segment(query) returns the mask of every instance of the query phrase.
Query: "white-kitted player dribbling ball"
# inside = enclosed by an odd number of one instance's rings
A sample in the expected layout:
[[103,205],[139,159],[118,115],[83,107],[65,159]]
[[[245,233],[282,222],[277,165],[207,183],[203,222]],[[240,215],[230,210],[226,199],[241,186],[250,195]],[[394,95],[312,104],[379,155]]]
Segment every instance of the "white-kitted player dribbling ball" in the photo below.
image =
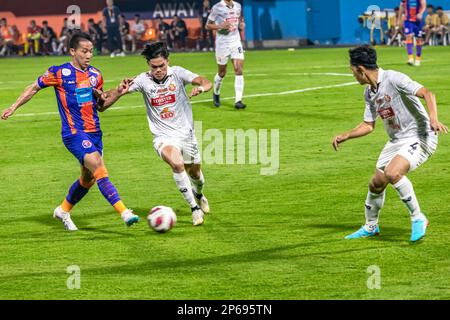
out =
[[176,223],[177,219],[176,215],[172,208],[165,206],[156,206],[150,210],[149,214],[147,217],[149,227],[158,232],[163,233],[171,230]]

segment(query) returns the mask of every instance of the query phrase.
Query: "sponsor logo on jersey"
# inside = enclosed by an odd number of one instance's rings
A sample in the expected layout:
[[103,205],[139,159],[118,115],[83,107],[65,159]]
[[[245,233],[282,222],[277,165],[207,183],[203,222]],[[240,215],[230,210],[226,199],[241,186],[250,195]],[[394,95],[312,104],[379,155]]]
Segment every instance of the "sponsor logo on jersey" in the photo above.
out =
[[387,106],[389,107],[383,108],[378,109],[378,112],[380,116],[383,120],[388,119],[395,117],[395,113],[391,106]]
[[92,76],[89,78],[90,82],[90,83],[92,87],[96,87],[98,83],[97,78],[94,76]]
[[71,71],[70,69],[64,68],[62,70],[62,75],[65,76],[70,76],[72,72]]
[[174,117],[174,112],[170,111],[169,110],[167,106],[166,109],[165,107],[161,113],[160,112],[160,117],[163,119],[168,119]]
[[176,91],[176,85],[173,83],[170,84],[168,89],[173,92]]
[[82,143],[83,148],[87,149],[92,147],[92,145],[91,141],[87,140],[83,140]]
[[156,98],[152,98],[151,101],[152,106],[157,107],[161,107],[168,104],[172,104],[176,102],[176,98],[175,94],[171,94],[165,96],[163,95]]

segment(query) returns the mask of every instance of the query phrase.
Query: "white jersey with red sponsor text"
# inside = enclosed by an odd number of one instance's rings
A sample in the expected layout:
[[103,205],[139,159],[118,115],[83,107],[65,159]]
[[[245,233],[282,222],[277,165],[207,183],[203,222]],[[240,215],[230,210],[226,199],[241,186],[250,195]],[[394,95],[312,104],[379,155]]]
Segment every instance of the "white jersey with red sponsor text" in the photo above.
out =
[[137,76],[128,92],[141,92],[145,101],[149,126],[154,137],[166,137],[178,139],[183,139],[190,135],[193,131],[194,126],[193,122],[192,107],[185,90],[185,85],[191,83],[198,75],[178,66],[168,67],[167,78],[160,82],[153,78],[150,72],[143,73]]
[[367,86],[365,93],[366,106],[364,116],[364,121],[371,122],[375,122],[378,116],[382,118],[386,131],[389,136],[391,141],[393,140],[417,137],[421,138],[426,137],[433,133],[430,124],[430,120],[427,112],[420,100],[416,95],[417,91],[424,86],[412,80],[406,75],[402,73],[390,70],[384,70],[380,68],[378,72],[378,88],[376,92],[373,92],[370,86]]
[[233,5],[231,8],[227,6],[226,2],[223,0],[213,6],[210,14],[208,20],[215,22],[216,25],[220,25],[227,22],[231,24],[231,29],[229,33],[223,33],[218,29],[216,37],[216,42],[217,46],[222,46],[225,44],[235,44],[233,43],[241,44],[241,39],[239,29],[239,24],[242,11],[241,6],[237,1],[233,1]]

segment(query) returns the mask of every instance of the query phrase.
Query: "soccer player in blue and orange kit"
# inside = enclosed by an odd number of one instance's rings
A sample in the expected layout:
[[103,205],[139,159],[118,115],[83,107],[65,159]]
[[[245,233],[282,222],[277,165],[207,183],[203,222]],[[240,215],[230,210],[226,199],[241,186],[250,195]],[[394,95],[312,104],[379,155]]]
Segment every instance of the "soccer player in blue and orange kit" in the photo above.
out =
[[[38,78],[33,84],[26,88],[14,104],[2,112],[1,119],[6,120],[20,107],[29,101],[40,90],[50,86],[54,87],[59,111],[62,122],[62,140],[67,149],[77,158],[81,165],[81,176],[70,188],[67,196],[61,204],[54,210],[54,217],[63,222],[65,229],[72,231],[77,229],[70,216],[70,211],[88,192],[91,187],[97,182],[98,187],[103,195],[119,214],[128,226],[138,222],[139,218],[128,209],[121,200],[116,189],[109,179],[107,170],[102,157],[102,132],[100,128],[97,110],[99,98],[103,89],[103,79],[100,71],[90,65],[93,54],[93,44],[89,35],[82,33],[77,33],[71,38],[69,47],[72,61],[59,66],[51,66],[46,73]],[[124,81],[117,90],[121,92],[127,88],[128,84]]]
[[[426,0],[402,0],[400,6],[400,11],[399,16],[401,17],[404,13],[404,33],[406,37],[406,45],[408,56],[408,64],[413,65],[420,66],[421,62],[423,40],[422,39],[422,31],[424,24],[423,16],[426,9]],[[414,45],[414,36],[416,39],[416,56],[414,61],[413,47]]]

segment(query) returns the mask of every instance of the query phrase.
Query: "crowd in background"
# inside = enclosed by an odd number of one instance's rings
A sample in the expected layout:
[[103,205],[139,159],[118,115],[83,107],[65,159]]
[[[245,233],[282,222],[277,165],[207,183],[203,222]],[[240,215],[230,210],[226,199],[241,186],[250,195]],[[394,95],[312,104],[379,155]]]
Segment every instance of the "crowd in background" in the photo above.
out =
[[[433,4],[428,4],[426,10],[426,16],[423,29],[424,45],[448,45],[449,41],[449,18],[442,7],[434,8]],[[397,6],[394,10],[395,14],[389,19],[389,28],[387,32],[387,45],[402,45],[405,40],[402,27],[403,25],[403,17],[400,17],[400,11]]]
[[164,41],[171,51],[191,51],[195,50],[212,51],[214,46],[214,34],[205,28],[211,8],[209,1],[205,0],[199,11],[200,22],[201,28],[189,29],[182,18],[175,15],[168,21],[162,18],[147,20],[143,20],[139,14],[135,15],[133,20],[128,22],[118,7],[114,5],[112,0],[106,0],[107,6],[103,10],[103,18],[99,21],[90,18],[86,27],[83,23],[79,25],[65,17],[62,29],[58,33],[49,25],[48,21],[42,21],[39,25],[35,20],[31,20],[27,30],[19,30],[16,25],[10,24],[4,17],[0,21],[0,56],[20,55],[24,56],[47,55],[67,55],[70,37],[76,32],[82,31],[90,34],[94,43],[96,54],[108,54],[112,57],[119,56],[124,56],[128,53],[134,53],[141,49],[147,41]]

